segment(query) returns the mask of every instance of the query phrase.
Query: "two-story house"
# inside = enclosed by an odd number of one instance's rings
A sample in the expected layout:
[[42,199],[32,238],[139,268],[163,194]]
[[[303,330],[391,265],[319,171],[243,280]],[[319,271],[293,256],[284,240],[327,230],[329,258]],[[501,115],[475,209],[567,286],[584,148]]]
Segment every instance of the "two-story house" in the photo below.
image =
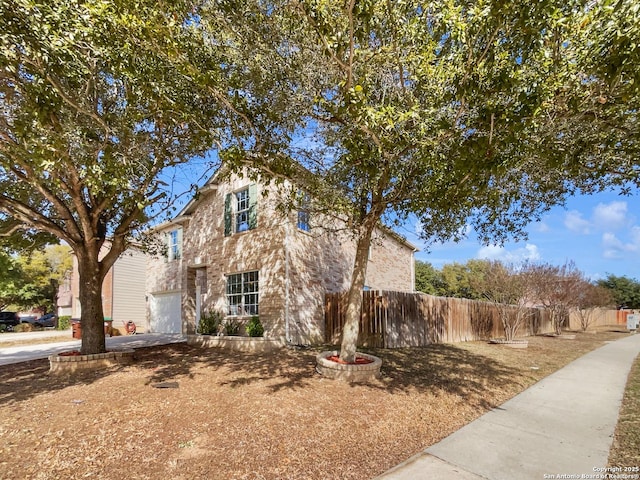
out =
[[[200,313],[214,309],[221,311],[227,316],[246,321],[256,314],[265,328],[265,337],[293,343],[318,343],[324,340],[324,301],[326,293],[343,291],[348,288],[354,261],[355,243],[346,232],[323,227],[321,219],[315,219],[306,211],[283,213],[278,207],[278,193],[275,187],[251,180],[249,176],[215,174],[200,190],[197,196],[172,221],[158,227],[157,231],[166,242],[166,255],[156,257],[147,264],[147,295],[150,331],[160,332],[195,333]],[[414,291],[414,247],[399,236],[385,229],[378,229],[371,246],[366,281],[366,288],[405,291]]]

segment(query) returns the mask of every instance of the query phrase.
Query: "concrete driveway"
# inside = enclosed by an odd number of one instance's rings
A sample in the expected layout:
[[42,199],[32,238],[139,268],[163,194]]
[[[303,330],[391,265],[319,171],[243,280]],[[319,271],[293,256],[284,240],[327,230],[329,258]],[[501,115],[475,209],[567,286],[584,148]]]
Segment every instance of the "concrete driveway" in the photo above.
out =
[[[45,338],[49,339],[58,337],[68,339],[64,341],[51,343],[33,344],[1,348],[0,349],[0,365],[12,364],[26,361],[47,358],[49,355],[80,348],[80,340],[67,341],[71,337],[71,330],[66,331],[54,331],[19,333],[4,334],[0,336],[0,347],[3,342],[30,341],[40,338]],[[120,347],[137,348],[185,342],[187,338],[180,334],[168,334],[147,333],[141,334],[105,338],[107,348],[114,347]]]

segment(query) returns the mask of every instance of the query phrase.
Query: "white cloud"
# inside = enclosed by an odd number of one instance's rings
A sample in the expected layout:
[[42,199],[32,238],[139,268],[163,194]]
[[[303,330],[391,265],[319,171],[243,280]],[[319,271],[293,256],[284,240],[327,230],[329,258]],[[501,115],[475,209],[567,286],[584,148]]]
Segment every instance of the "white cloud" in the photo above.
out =
[[640,227],[634,226],[629,233],[630,239],[626,243],[621,240],[614,234],[610,232],[604,233],[602,237],[603,253],[603,257],[610,259],[615,259],[624,258],[625,254],[640,252]]
[[613,233],[606,233],[602,235],[603,255],[604,257],[610,259],[619,258],[622,256],[623,244]]
[[477,252],[476,258],[492,260],[499,260],[506,263],[512,263],[516,264],[528,261],[538,261],[541,257],[538,247],[536,245],[527,243],[524,247],[515,249],[510,251],[503,247],[495,245],[491,245],[483,247]]
[[549,225],[547,223],[543,222],[539,222],[534,227],[537,232],[542,233],[547,233],[551,231],[551,229]]
[[577,233],[584,234],[589,234],[590,232],[591,223],[583,218],[581,213],[575,210],[567,212],[565,215],[564,224],[570,231]]
[[501,258],[505,254],[506,248],[495,245],[489,245],[481,248],[477,253],[477,258],[493,260]]
[[592,218],[594,223],[599,229],[607,231],[617,230],[624,227],[630,223],[627,213],[627,202],[621,201],[615,201],[607,204],[599,203],[594,209]]
[[617,231],[633,223],[634,218],[629,215],[627,202],[623,201],[614,201],[607,203],[599,203],[593,210],[589,219],[585,219],[582,213],[576,210],[571,210],[565,214],[564,223],[565,227],[572,232],[584,235],[590,234],[594,231],[609,232]]

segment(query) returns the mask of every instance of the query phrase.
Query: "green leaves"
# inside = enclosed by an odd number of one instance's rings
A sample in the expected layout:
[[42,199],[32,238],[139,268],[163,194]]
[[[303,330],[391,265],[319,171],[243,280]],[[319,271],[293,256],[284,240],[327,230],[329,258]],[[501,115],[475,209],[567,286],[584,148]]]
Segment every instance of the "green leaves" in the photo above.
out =
[[622,276],[622,277],[609,274],[605,279],[601,279],[597,283],[598,286],[608,289],[612,294],[615,300],[616,305],[618,308],[625,307],[623,308],[635,309],[640,308],[640,282],[635,279]]
[[[141,228],[151,200],[162,197],[156,177],[165,170],[206,152],[221,133],[216,127],[226,124],[217,103],[183,73],[192,70],[189,47],[203,43],[183,21],[194,13],[188,2],[173,2],[160,8],[157,2],[108,1],[96,2],[32,2],[13,0],[0,5],[0,107],[4,113],[0,128],[0,179],[6,187],[0,199],[0,211],[20,220],[25,226],[44,229],[75,246],[94,236],[103,242],[106,234],[128,237],[131,230]],[[29,196],[21,195],[22,207],[17,209],[15,201],[27,187]],[[97,224],[103,224],[100,235],[95,236]]]
[[72,265],[72,259],[69,247],[57,245],[51,245],[44,249],[24,254],[11,256],[0,250],[0,309],[5,309],[9,304],[22,309],[30,309],[34,307],[44,307],[48,310],[54,309],[58,286],[70,272]]
[[[634,51],[604,21],[604,7],[617,9],[614,25],[626,31],[634,28],[633,13],[623,0],[586,5],[581,2],[427,2],[357,2],[354,6],[331,0],[297,2],[285,0],[242,4],[253,13],[241,28],[256,40],[247,51],[258,49],[261,69],[278,72],[278,82],[246,83],[246,91],[257,97],[266,90],[275,98],[287,98],[273,124],[276,132],[299,132],[273,149],[324,175],[325,182],[351,200],[353,222],[361,223],[364,215],[388,212],[401,216],[412,211],[422,218],[426,237],[433,240],[455,237],[463,224],[471,223],[485,242],[525,236],[525,226],[548,208],[577,190],[588,191],[636,180],[637,129],[633,104],[621,100],[630,97],[629,87],[603,95],[598,73],[604,66],[590,37],[598,28],[608,40],[610,53],[615,47],[628,61]],[[247,62],[246,71],[255,66],[248,53],[236,58]],[[314,138],[313,142],[294,145],[297,137]],[[234,47],[243,52],[244,46],[237,41]]]

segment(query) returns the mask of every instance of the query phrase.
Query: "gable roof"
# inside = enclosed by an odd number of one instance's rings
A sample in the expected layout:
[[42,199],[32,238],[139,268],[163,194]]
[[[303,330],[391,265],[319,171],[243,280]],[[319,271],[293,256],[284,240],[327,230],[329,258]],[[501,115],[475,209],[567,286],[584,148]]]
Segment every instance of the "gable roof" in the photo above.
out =
[[172,221],[176,221],[183,217],[188,217],[193,213],[201,201],[204,195],[217,190],[220,176],[224,173],[227,173],[228,169],[223,165],[217,169],[211,177],[204,183],[202,187],[198,188],[192,199],[188,202]]
[[[221,182],[221,177],[231,172],[223,163],[214,173],[198,190],[193,197],[173,219],[158,226],[158,230],[164,228],[170,225],[181,224],[188,219],[195,211],[206,195],[217,190]],[[386,234],[408,249],[415,252],[420,250],[404,237],[390,228],[380,223],[379,228]]]

